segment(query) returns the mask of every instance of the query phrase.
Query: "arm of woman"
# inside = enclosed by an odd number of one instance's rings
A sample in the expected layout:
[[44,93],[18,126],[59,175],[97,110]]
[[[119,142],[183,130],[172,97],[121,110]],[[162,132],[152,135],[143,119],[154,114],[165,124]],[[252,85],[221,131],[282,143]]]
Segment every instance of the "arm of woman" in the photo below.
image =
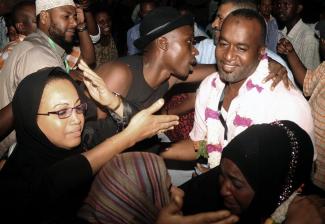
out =
[[174,125],[178,125],[178,117],[174,115],[152,115],[156,112],[160,110],[163,105],[164,101],[161,99],[148,108],[141,111],[134,116],[131,120],[129,124],[126,129],[101,143],[91,150],[84,153],[83,154],[89,162],[92,168],[93,173],[95,173],[109,160],[114,156],[119,153],[132,146],[137,142],[150,137],[157,134],[157,133],[172,129]]

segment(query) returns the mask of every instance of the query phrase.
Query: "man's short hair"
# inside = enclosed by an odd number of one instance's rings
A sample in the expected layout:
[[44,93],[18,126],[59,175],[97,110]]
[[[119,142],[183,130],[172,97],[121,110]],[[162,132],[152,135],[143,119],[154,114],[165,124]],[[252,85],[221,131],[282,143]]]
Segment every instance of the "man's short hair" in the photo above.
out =
[[258,10],[257,9],[256,1],[252,0],[221,0],[220,5],[228,3],[230,3],[234,5],[238,8],[242,9],[242,8],[254,10]]
[[240,17],[245,18],[249,20],[253,20],[254,19],[258,22],[261,29],[261,43],[265,44],[266,34],[266,26],[264,18],[256,11],[251,9],[241,8],[243,9],[238,9],[230,13],[229,16]]

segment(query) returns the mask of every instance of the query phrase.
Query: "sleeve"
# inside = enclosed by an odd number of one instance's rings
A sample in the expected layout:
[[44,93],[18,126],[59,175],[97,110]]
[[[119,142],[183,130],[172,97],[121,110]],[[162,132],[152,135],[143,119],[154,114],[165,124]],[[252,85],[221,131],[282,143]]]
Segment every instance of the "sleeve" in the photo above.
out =
[[304,46],[303,55],[302,61],[304,65],[305,65],[307,69],[316,69],[316,67],[320,64],[319,47],[319,43],[316,38],[312,35],[306,35],[303,42]]
[[59,198],[67,192],[74,191],[72,190],[77,189],[85,184],[90,182],[92,178],[92,170],[90,164],[86,158],[82,154],[77,154],[79,155],[71,156],[54,164],[49,170],[45,176],[42,183],[49,197],[54,200],[57,198]]
[[99,25],[97,25],[98,27],[98,34],[94,35],[89,35],[91,39],[93,44],[97,44],[95,43],[99,42],[101,34],[101,31]]
[[128,55],[133,55],[138,53],[140,51],[133,45],[135,44],[133,44],[136,39],[140,37],[139,29],[139,25],[135,26],[137,27],[132,27],[127,33],[127,43],[128,51]]
[[18,85],[21,81],[23,79],[28,75],[37,71],[40,69],[47,67],[56,67],[54,66],[62,67],[64,66],[62,60],[60,64],[57,58],[53,56],[45,49],[41,47],[34,47],[28,51],[21,56],[16,63],[14,70],[14,84],[16,89]]
[[307,70],[307,72],[304,80],[303,89],[305,96],[311,96],[316,86],[322,78],[323,77],[325,77],[325,62],[321,63],[316,69],[317,70]]

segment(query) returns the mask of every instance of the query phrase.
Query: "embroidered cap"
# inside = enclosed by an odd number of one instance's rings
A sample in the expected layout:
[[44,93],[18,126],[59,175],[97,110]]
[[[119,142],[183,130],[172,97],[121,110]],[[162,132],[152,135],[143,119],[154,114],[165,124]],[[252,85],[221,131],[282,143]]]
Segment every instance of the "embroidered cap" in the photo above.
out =
[[40,12],[44,10],[48,10],[54,8],[62,6],[71,5],[71,6],[75,6],[75,4],[73,0],[37,0],[35,1],[36,9],[36,16],[40,14]]

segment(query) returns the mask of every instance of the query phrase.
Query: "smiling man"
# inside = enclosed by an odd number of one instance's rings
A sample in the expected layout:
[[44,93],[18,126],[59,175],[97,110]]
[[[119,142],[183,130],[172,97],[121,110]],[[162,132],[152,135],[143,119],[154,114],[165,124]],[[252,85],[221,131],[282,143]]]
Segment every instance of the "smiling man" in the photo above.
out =
[[287,90],[281,82],[273,91],[270,88],[271,83],[263,83],[262,81],[268,73],[268,64],[267,59],[263,56],[265,52],[265,41],[266,29],[264,19],[255,10],[247,9],[240,9],[234,11],[225,19],[221,28],[220,36],[215,53],[217,59],[218,73],[210,74],[201,84],[196,96],[195,115],[195,119],[193,128],[190,134],[190,139],[175,144],[162,154],[166,158],[172,159],[191,160],[196,159],[196,153],[200,141],[206,141],[208,156],[209,154],[208,162],[211,168],[218,166],[223,149],[232,139],[247,128],[254,124],[269,123],[278,120],[290,120],[296,123],[304,129],[313,138],[313,123],[310,108],[307,102],[298,90],[295,89]]

